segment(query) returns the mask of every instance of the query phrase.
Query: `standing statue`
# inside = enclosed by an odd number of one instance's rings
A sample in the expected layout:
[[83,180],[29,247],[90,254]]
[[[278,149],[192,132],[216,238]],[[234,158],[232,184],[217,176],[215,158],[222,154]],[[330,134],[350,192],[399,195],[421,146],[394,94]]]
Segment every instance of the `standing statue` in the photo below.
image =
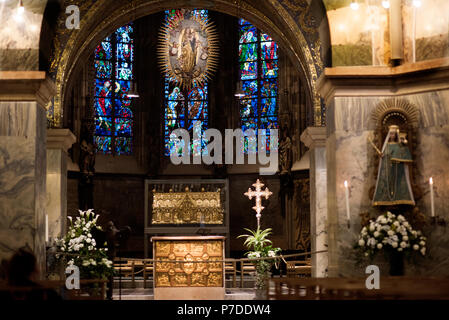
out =
[[391,125],[388,134],[381,150],[377,149],[373,144],[381,158],[380,160],[377,179],[373,201],[373,206],[415,205],[413,194],[410,181],[408,164],[412,163],[412,157],[405,138],[405,134],[401,134],[397,125]]
[[92,143],[88,143],[84,139],[81,144],[81,150],[79,164],[80,171],[80,175],[78,187],[79,203],[79,209],[84,210],[93,209],[93,188],[94,184],[93,182],[93,178],[95,171],[95,151],[94,147]]
[[279,143],[279,150],[280,174],[282,175],[290,172],[292,165],[293,160],[292,151],[292,142],[290,137],[289,136],[288,129],[286,126],[282,132],[282,138],[280,142]]

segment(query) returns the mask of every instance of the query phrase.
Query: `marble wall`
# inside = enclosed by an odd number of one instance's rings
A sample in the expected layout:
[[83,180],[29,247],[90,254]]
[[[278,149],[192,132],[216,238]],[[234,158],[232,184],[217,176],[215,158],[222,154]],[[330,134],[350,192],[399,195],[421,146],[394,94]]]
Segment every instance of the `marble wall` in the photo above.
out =
[[45,144],[46,138],[45,123],[45,111],[35,102],[0,102],[0,259],[8,258],[20,247],[26,246],[33,250],[38,260],[39,267],[45,271],[45,200],[46,188],[45,184],[46,166],[46,153]]
[[25,10],[22,14],[18,12],[18,1],[10,0],[4,0],[0,2],[0,21],[2,21],[2,28],[0,28],[0,71],[11,70],[37,70],[39,67],[39,41],[43,14],[48,0],[35,0],[23,1]]
[[[361,228],[359,213],[370,212],[372,217],[380,213],[370,205],[369,191],[375,184],[375,175],[377,171],[374,160],[377,155],[368,141],[368,136],[373,133],[371,115],[378,104],[392,97],[336,97],[328,107],[327,147],[328,183],[329,257],[330,276],[341,276],[362,275],[365,268],[356,268],[353,248]],[[428,178],[434,177],[435,194],[435,210],[437,215],[449,221],[449,209],[445,202],[449,197],[449,170],[447,165],[449,161],[449,90],[406,95],[400,97],[413,105],[419,110],[419,126],[417,134],[416,166],[417,175],[413,178],[424,194],[417,201],[417,205],[426,216],[430,216],[430,200]],[[428,224],[422,230],[428,237],[428,256],[406,266],[406,273],[415,275],[444,276],[449,275],[449,234],[445,227]],[[351,222],[350,228],[347,227],[344,180],[349,181]],[[381,271],[385,274],[388,270],[383,258],[379,257],[376,261],[381,267]]]

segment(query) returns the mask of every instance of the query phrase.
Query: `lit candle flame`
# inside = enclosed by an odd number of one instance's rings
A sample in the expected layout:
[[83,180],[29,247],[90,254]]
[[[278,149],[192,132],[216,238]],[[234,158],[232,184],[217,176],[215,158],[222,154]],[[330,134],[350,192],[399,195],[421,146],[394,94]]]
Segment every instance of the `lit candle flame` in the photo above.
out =
[[429,180],[429,182],[432,186],[433,182],[433,180],[432,176]]
[[348,183],[345,179],[344,184],[345,188],[348,188]]

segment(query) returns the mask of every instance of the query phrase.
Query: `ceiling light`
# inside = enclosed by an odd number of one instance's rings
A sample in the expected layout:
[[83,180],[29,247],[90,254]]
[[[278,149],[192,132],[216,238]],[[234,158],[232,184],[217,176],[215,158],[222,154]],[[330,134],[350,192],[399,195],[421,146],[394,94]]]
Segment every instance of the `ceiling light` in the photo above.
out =
[[420,0],[413,0],[413,6],[417,8],[421,7],[422,3]]
[[351,9],[355,11],[359,9],[359,4],[356,2],[352,2],[350,5]]

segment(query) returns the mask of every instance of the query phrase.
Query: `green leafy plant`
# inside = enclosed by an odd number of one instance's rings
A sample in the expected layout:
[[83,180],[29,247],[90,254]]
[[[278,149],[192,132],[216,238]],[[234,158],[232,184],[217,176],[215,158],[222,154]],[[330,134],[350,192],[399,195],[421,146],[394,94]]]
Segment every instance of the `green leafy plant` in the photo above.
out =
[[267,258],[273,258],[271,259],[256,260],[252,263],[255,265],[256,273],[256,288],[261,289],[265,289],[269,276],[269,272],[273,266],[278,261],[281,250],[280,248],[274,248],[272,245],[272,241],[267,238],[271,233],[272,229],[270,228],[263,230],[259,228],[257,230],[253,230],[245,228],[249,233],[238,236],[237,238],[245,238],[244,245],[250,250],[244,254],[250,259]]

